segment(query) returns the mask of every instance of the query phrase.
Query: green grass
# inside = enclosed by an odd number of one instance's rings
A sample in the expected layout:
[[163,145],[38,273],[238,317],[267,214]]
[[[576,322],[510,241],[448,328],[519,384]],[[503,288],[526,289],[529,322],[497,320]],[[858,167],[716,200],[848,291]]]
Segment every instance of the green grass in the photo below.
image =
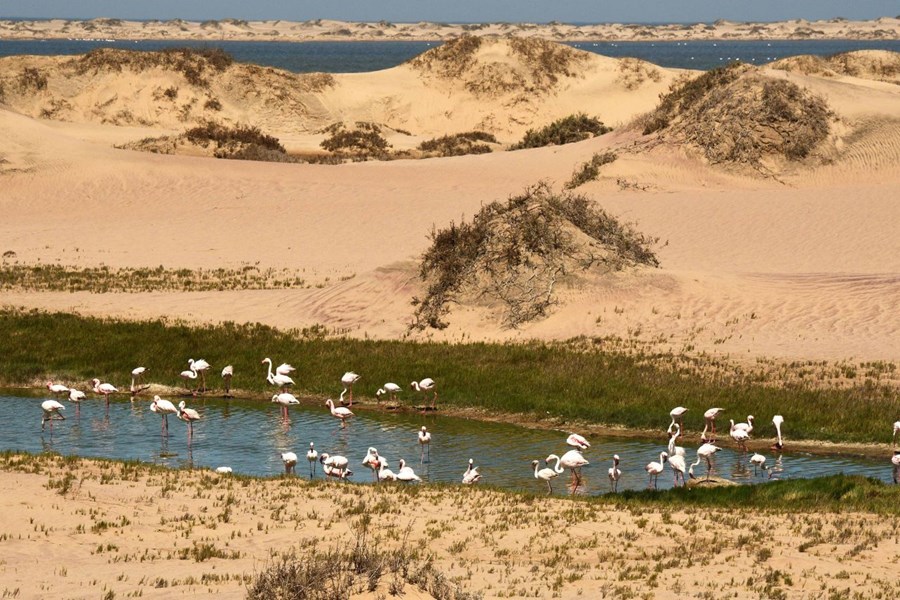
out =
[[669,424],[668,412],[678,404],[689,407],[685,427],[695,431],[702,427],[702,411],[716,405],[728,410],[725,416],[741,420],[749,413],[757,416],[756,438],[772,436],[771,415],[782,414],[786,420],[784,428],[787,439],[811,439],[838,442],[890,442],[890,424],[897,416],[897,391],[886,388],[862,385],[849,389],[809,389],[798,387],[769,387],[737,377],[713,379],[678,370],[673,355],[607,352],[594,343],[568,344],[537,343],[515,344],[468,343],[459,344],[326,338],[320,329],[284,332],[260,325],[190,326],[162,321],[124,322],[71,315],[7,310],[0,312],[0,385],[34,385],[52,379],[74,384],[96,378],[127,386],[132,368],[139,365],[150,367],[150,382],[183,387],[178,374],[187,367],[188,358],[206,358],[214,367],[207,379],[210,387],[220,386],[219,370],[228,363],[236,368],[232,387],[265,396],[273,391],[264,378],[263,357],[296,365],[296,393],[334,397],[341,391],[340,376],[350,369],[363,375],[362,385],[356,386],[356,395],[371,398],[380,385],[390,380],[408,388],[410,381],[432,376],[438,383],[440,405],[460,407],[480,407],[491,413],[518,413],[559,425],[571,420],[659,430]]

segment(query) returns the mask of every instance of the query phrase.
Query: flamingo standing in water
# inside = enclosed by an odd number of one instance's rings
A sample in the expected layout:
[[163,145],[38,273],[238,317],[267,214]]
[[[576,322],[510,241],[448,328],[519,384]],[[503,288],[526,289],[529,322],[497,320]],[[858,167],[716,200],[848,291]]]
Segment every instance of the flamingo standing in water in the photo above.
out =
[[99,379],[95,378],[91,381],[94,393],[105,395],[107,411],[109,406],[109,395],[113,393],[118,393],[119,390],[111,384],[107,383],[101,383]]
[[534,477],[537,479],[543,480],[547,483],[548,489],[548,495],[552,493],[552,489],[551,480],[558,477],[559,473],[555,470],[551,468],[538,469],[539,461],[537,460],[533,460],[532,465],[534,472]]
[[753,422],[755,418],[753,415],[748,415],[746,423],[735,423],[731,419],[731,431],[737,429],[746,431],[749,435],[753,430]]
[[420,462],[423,463],[425,462],[425,455],[426,447],[428,450],[428,462],[430,462],[430,451],[431,433],[427,431],[427,427],[423,425],[420,430],[418,434],[418,441],[420,445],[421,455]]
[[385,385],[377,390],[376,395],[377,398],[385,394],[389,394],[391,402],[396,402],[396,397],[397,393],[401,390],[401,387],[395,383],[390,382],[383,384]]
[[749,432],[745,429],[741,428],[733,427],[730,433],[730,435],[735,442],[739,445],[744,453],[748,452],[746,444],[750,437]]
[[231,381],[234,373],[232,365],[228,365],[221,371],[221,376],[223,380],[223,398],[231,398]]
[[422,482],[421,478],[416,474],[414,472],[412,468],[407,466],[404,459],[400,459],[398,472],[396,474],[396,479],[405,482]]
[[310,478],[313,479],[315,472],[315,465],[317,461],[318,457],[318,453],[314,448],[314,442],[310,442],[309,450],[306,455],[310,468]]
[[345,428],[347,419],[356,415],[346,407],[335,407],[332,399],[327,399],[325,404],[330,408],[331,415],[341,420],[341,428]]
[[766,457],[758,453],[754,453],[748,461],[754,465],[754,474],[757,475],[760,468],[762,468],[765,472],[765,467]]
[[546,464],[553,460],[557,460],[553,470],[560,474],[564,472],[564,469],[570,469],[572,476],[572,494],[581,484],[581,468],[589,463],[578,450],[570,450],[561,457],[554,454],[549,455],[545,460]]
[[608,469],[608,475],[610,483],[611,490],[615,493],[617,493],[617,485],[620,478],[623,472],[618,468],[620,461],[619,455],[613,455],[613,466]]
[[647,464],[645,468],[649,475],[648,488],[652,482],[654,485],[654,489],[658,489],[658,475],[663,472],[665,462],[668,460],[668,455],[665,451],[660,453],[659,458],[659,462],[652,462]]
[[899,432],[900,434],[900,421],[896,421],[893,425],[892,445],[896,446],[896,438],[898,434]]
[[178,409],[170,401],[161,399],[159,395],[155,395],[151,405],[151,411],[162,415],[162,434],[166,436],[168,432],[167,419],[168,414],[178,414]]
[[[286,374],[275,372],[273,375],[272,368],[272,362],[270,358],[266,358],[261,361],[261,363],[268,363],[267,381],[271,384],[279,386],[282,392],[284,392],[288,386],[294,385],[293,379]],[[285,367],[290,365],[283,364],[279,368]]]
[[281,458],[285,468],[285,473],[289,474],[293,473],[298,460],[297,455],[293,452],[285,452],[281,454]]
[[131,380],[130,389],[133,401],[135,395],[149,388],[149,385],[142,387],[144,374],[149,370],[142,366],[134,368],[131,372],[132,376]]
[[[431,406],[434,411],[435,407],[437,395],[436,382],[430,378],[426,378],[419,381],[415,381],[411,382],[411,387],[418,392],[419,391],[426,392],[431,391],[433,392]],[[423,403],[427,402],[423,396]],[[423,411],[425,405],[423,404]]]
[[474,461],[471,457],[468,462],[468,466],[462,477],[462,483],[467,485],[471,485],[478,482],[481,478],[481,474],[477,472],[479,467],[474,466]]
[[[711,440],[715,440],[716,436],[716,431],[715,420],[720,414],[724,412],[724,409],[720,408],[711,408],[704,412],[705,423],[709,426],[711,436]],[[708,441],[704,435],[700,441]]]
[[588,449],[591,445],[584,437],[576,433],[573,433],[568,436],[566,440],[566,444],[575,448],[581,451]]
[[339,400],[341,404],[344,404],[344,394],[349,391],[348,405],[352,408],[353,400],[353,385],[362,377],[354,372],[345,372],[342,377],[341,380],[344,389],[341,394]]
[[211,368],[211,365],[206,360],[202,359],[195,360],[189,359],[189,364],[191,369],[200,375],[201,381],[201,386],[199,391],[203,392],[207,391],[205,381],[205,372]]
[[670,411],[670,415],[672,419],[672,422],[666,432],[671,432],[672,429],[677,422],[683,431],[683,416],[688,410],[686,407],[678,406]]
[[685,483],[686,462],[684,455],[670,455],[668,458],[668,462],[673,472],[674,480],[674,487],[678,487],[679,477],[681,482],[681,486],[684,487]]
[[711,458],[717,451],[721,450],[721,448],[711,443],[705,443],[698,448],[697,453],[696,462],[691,464],[688,473],[691,478],[694,479],[693,468],[699,465],[702,459],[706,461],[707,469],[706,480],[709,481],[711,466]]
[[61,403],[56,400],[45,400],[41,405],[43,412],[41,424],[43,432],[45,424],[48,420],[50,423],[50,430],[52,435],[53,427],[53,420],[65,420],[65,417],[58,411],[66,409]]
[[292,405],[299,405],[300,403],[298,399],[293,394],[287,393],[280,393],[272,396],[271,402],[277,403],[281,406],[282,418],[285,422],[289,420],[288,407]]
[[367,453],[362,462],[362,465],[372,470],[374,481],[378,483],[379,479],[378,472],[381,468],[382,463],[378,453],[377,449],[373,447],[368,447]]
[[49,391],[57,397],[57,400],[61,394],[69,393],[69,388],[65,385],[53,383],[48,381],[46,385]]
[[69,393],[68,400],[76,404],[76,417],[80,415],[80,405],[81,401],[85,399],[86,395],[85,393],[79,390],[73,388],[69,388]]
[[178,404],[178,418],[188,424],[188,443],[190,444],[192,438],[193,428],[193,422],[200,420],[201,416],[195,409],[190,408],[186,408],[184,399]]
[[[774,415],[772,422],[775,427],[776,431],[776,440],[775,444],[770,449],[777,450],[783,450],[783,442],[782,438],[781,427],[784,421],[783,416],[779,415]],[[894,426],[900,425],[900,421]]]
[[894,484],[900,484],[900,451],[896,450],[895,449],[893,457],[892,456],[891,460],[893,467],[893,475],[892,479]]
[[674,445],[681,432],[679,424],[675,424],[675,430],[669,432],[668,452],[670,457],[673,456],[685,456],[685,449],[682,447]]

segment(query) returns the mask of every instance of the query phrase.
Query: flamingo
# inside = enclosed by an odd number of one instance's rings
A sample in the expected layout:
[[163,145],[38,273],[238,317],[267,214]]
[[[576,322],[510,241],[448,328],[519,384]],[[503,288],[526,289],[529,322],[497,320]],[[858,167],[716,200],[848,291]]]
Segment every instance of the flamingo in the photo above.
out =
[[69,392],[68,401],[76,403],[76,416],[80,416],[80,405],[81,401],[85,399],[86,395],[85,393],[79,390],[70,387]]
[[613,455],[613,465],[608,471],[608,478],[609,476],[611,490],[615,493],[617,493],[617,487],[618,481],[622,475],[622,471],[618,467],[620,460],[619,455]]
[[568,436],[566,440],[566,444],[575,448],[581,451],[588,449],[591,445],[584,437],[575,433],[573,433]]
[[697,457],[695,463],[692,463],[689,469],[688,473],[691,478],[694,479],[693,468],[701,463],[701,459],[706,460],[707,468],[706,480],[709,480],[711,468],[711,461],[710,457],[720,450],[722,449],[712,443],[706,443],[697,448]]
[[745,429],[737,428],[733,428],[730,435],[734,440],[741,448],[745,454],[747,451],[746,443],[750,438],[750,434]]
[[754,472],[756,476],[760,467],[765,471],[765,467],[766,457],[758,453],[754,453],[749,460],[754,466]]
[[675,445],[677,437],[681,434],[680,426],[676,422],[675,427],[675,431],[669,432],[668,452],[670,456],[685,456],[685,448]]
[[670,415],[672,419],[672,421],[667,431],[667,433],[671,431],[676,422],[680,425],[683,431],[683,416],[688,410],[686,407],[678,406],[670,411]]
[[231,382],[233,375],[233,365],[228,365],[222,369],[221,376],[223,379],[224,384],[223,397],[227,398],[231,397]]
[[[775,427],[777,436],[776,442],[772,447],[772,449],[777,450],[783,449],[783,443],[781,429],[781,425],[783,424],[784,420],[783,416],[779,415],[774,415],[772,421]],[[894,424],[897,429],[899,425],[900,426],[900,422]],[[895,428],[895,433],[897,430]]]
[[674,486],[678,487],[679,476],[683,488],[685,484],[685,479],[684,477],[686,469],[686,463],[684,455],[672,455],[667,458],[673,472],[674,480]]
[[111,384],[107,383],[101,383],[99,379],[95,378],[91,381],[93,387],[93,391],[98,394],[105,395],[107,410],[109,406],[109,395],[113,393],[117,393],[119,391],[116,387]]
[[298,460],[297,455],[293,452],[285,452],[281,454],[281,458],[285,468],[285,473],[289,474],[293,473]]
[[532,464],[535,478],[544,480],[547,484],[548,488],[548,495],[552,493],[551,479],[558,477],[559,473],[551,468],[538,469],[539,461],[533,459]]
[[166,436],[168,432],[167,421],[168,414],[174,414],[178,413],[178,409],[170,401],[161,399],[159,395],[155,395],[151,405],[151,411],[162,415],[162,433]]
[[335,408],[333,401],[334,400],[328,399],[325,404],[330,408],[331,415],[341,420],[341,428],[346,428],[346,419],[353,417],[355,414],[345,407],[339,407]]
[[323,466],[323,471],[326,476],[335,477],[342,479],[346,479],[354,473],[348,469],[349,462],[346,457],[338,455],[332,456],[327,453],[321,453],[319,457],[319,461]]
[[895,450],[893,456],[891,460],[893,467],[893,483],[896,484],[900,483],[900,451]]
[[369,447],[366,455],[362,462],[362,465],[372,470],[373,476],[376,483],[379,479],[378,472],[381,468],[381,461],[377,449],[373,447]]
[[649,475],[648,488],[650,487],[650,482],[654,483],[654,489],[658,489],[658,475],[663,472],[664,465],[668,458],[668,454],[664,451],[660,453],[659,462],[652,462],[647,464],[645,468]]
[[294,385],[292,378],[285,374],[277,373],[273,374],[272,369],[272,362],[270,358],[266,358],[261,361],[261,363],[268,363],[268,367],[267,380],[270,384],[280,386],[283,393],[287,386]]
[[476,484],[481,478],[481,474],[477,472],[479,467],[474,466],[474,461],[471,457],[468,462],[468,466],[462,477],[462,483],[467,485]]
[[50,430],[52,435],[53,427],[53,420],[65,420],[65,417],[58,411],[66,409],[61,403],[56,400],[45,400],[41,405],[43,412],[41,424],[42,424],[42,431],[44,430],[45,424],[48,420],[50,423]]
[[201,416],[195,409],[185,407],[185,402],[183,399],[178,406],[178,418],[188,424],[188,441],[192,440],[193,424],[194,421],[200,420]]
[[220,466],[215,469],[216,474],[227,475],[232,474],[233,470],[231,467],[227,466]]
[[[436,382],[429,377],[417,382],[415,381],[411,382],[411,387],[418,392],[419,391],[427,392],[428,391],[433,391],[431,408],[434,410],[437,396]],[[425,402],[424,397],[423,398],[423,402]]]
[[388,382],[381,388],[376,392],[376,397],[380,397],[380,396],[385,394],[389,394],[392,402],[395,402],[397,393],[401,390],[401,387],[395,383]]
[[755,417],[752,415],[748,415],[746,423],[736,423],[736,425],[732,419],[731,422],[731,430],[739,429],[744,430],[749,434],[753,432],[753,421]]
[[201,389],[198,391],[206,392],[205,377],[205,372],[211,368],[211,366],[206,360],[202,359],[195,360],[189,359],[189,364],[191,369],[199,374],[201,378]]
[[353,372],[347,372],[342,375],[341,381],[344,388],[340,396],[340,400],[341,404],[345,404],[343,398],[345,393],[349,390],[349,394],[348,403],[350,407],[352,407],[353,399],[353,384],[357,382],[361,377],[361,376]]
[[306,455],[310,468],[310,478],[313,479],[315,472],[315,465],[318,458],[318,454],[314,448],[314,442],[310,442],[309,450]]
[[149,370],[142,366],[134,368],[131,372],[132,378],[131,377],[130,391],[132,395],[132,399],[133,401],[133,396],[149,388],[150,386],[142,387],[143,381],[143,375]]
[[896,421],[893,425],[893,430],[892,445],[896,447],[896,438],[898,433],[900,433],[900,421]]
[[60,394],[64,394],[69,392],[69,388],[61,384],[58,384],[48,381],[46,385],[49,391],[53,394],[58,398],[60,397]]
[[704,417],[707,425],[709,426],[713,441],[715,439],[716,429],[715,425],[715,421],[719,414],[725,411],[721,408],[711,408],[704,412]]
[[[181,371],[179,376],[185,379],[196,380],[198,377],[198,373],[191,369]],[[194,390],[187,389],[193,394],[191,395],[196,395],[199,390],[199,382],[197,386]]]
[[427,446],[428,452],[428,462],[430,462],[430,451],[431,433],[427,431],[427,427],[423,425],[420,430],[418,434],[418,441],[420,445],[421,454],[421,458],[420,462],[423,463],[425,462],[425,450]]
[[380,457],[379,464],[378,477],[379,481],[397,481],[397,475],[387,468],[388,464],[386,460],[382,457]]
[[573,483],[572,494],[581,484],[581,468],[589,463],[578,450],[570,450],[560,457],[554,454],[549,455],[545,460],[545,462],[556,459],[556,464],[553,469],[558,473],[563,473],[565,468],[569,469],[572,474],[572,485]]
[[287,393],[281,393],[272,396],[271,402],[280,404],[282,413],[282,418],[285,422],[289,420],[288,407],[292,405],[299,405],[300,403],[298,399],[293,394]]
[[281,375],[289,376],[293,372],[297,369],[288,363],[283,363],[275,369],[275,373]]
[[398,472],[396,474],[396,479],[405,482],[422,482],[421,478],[415,474],[412,468],[407,466],[404,459],[400,459]]

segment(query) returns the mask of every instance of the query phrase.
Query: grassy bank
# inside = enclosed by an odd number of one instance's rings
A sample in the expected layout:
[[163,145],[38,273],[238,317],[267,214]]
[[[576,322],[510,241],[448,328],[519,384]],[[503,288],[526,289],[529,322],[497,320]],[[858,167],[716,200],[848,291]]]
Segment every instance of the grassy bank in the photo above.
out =
[[296,393],[335,397],[341,392],[340,376],[349,369],[363,375],[355,394],[371,398],[378,387],[391,380],[406,388],[400,398],[409,403],[419,403],[419,397],[408,388],[409,382],[432,376],[439,384],[439,404],[529,415],[559,424],[570,420],[648,429],[666,428],[672,407],[687,406],[686,428],[695,431],[702,427],[702,411],[713,406],[725,407],[727,417],[743,421],[747,413],[757,416],[756,438],[775,436],[769,419],[779,413],[786,419],[785,432],[790,438],[845,442],[890,442],[891,426],[899,411],[896,391],[866,385],[842,390],[768,386],[740,379],[725,381],[684,374],[670,367],[671,357],[604,352],[596,348],[543,343],[513,344],[452,344],[327,338],[318,330],[285,333],[260,325],[189,326],[158,321],[126,322],[36,312],[0,311],[0,385],[27,385],[51,379],[83,387],[93,376],[127,388],[131,369],[140,365],[150,368],[148,381],[165,385],[184,386],[178,374],[188,366],[188,358],[204,358],[214,366],[207,383],[214,388],[222,384],[217,372],[228,363],[235,366],[233,387],[264,395],[274,390],[265,381],[264,357],[296,366]]

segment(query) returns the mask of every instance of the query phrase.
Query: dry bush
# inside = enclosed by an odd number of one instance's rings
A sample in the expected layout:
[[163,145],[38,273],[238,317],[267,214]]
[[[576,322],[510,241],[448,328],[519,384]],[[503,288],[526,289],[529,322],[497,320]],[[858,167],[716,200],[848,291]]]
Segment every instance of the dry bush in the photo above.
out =
[[457,79],[474,64],[475,54],[482,44],[482,38],[469,35],[464,35],[445,42],[439,46],[411,59],[408,64],[419,70],[431,72],[444,79]]
[[255,145],[285,153],[285,149],[275,137],[262,133],[258,127],[246,125],[229,126],[212,121],[208,121],[202,125],[187,130],[183,135],[188,141],[205,147],[210,143],[215,143],[218,149],[238,148],[249,145]]
[[89,52],[67,63],[80,75],[88,73],[96,74],[102,72],[120,72],[127,69],[135,73],[139,73],[152,68],[159,68],[178,72],[192,85],[204,88],[209,87],[209,82],[204,76],[210,72],[224,72],[233,62],[233,58],[222,49],[214,48],[203,49],[183,48],[174,48],[150,52],[101,48]]
[[612,131],[612,128],[607,127],[597,117],[590,117],[583,113],[580,113],[561,118],[538,130],[527,130],[522,140],[509,149],[514,150],[541,147],[552,145],[559,145],[577,142]]
[[549,87],[557,83],[560,77],[573,77],[577,75],[574,67],[579,66],[588,60],[588,55],[565,45],[538,38],[510,38],[509,43],[514,55],[518,56],[531,70],[531,79],[536,83],[542,83]]
[[656,242],[617,220],[583,196],[554,192],[547,183],[539,183],[504,203],[494,202],[482,208],[470,222],[452,223],[445,229],[431,231],[431,244],[421,259],[420,277],[429,284],[425,297],[415,300],[414,329],[445,328],[450,304],[465,301],[499,303],[504,312],[504,326],[514,327],[545,315],[549,307],[555,302],[554,287],[565,276],[576,271],[598,267],[607,270],[618,270],[630,265],[659,265],[651,246]]
[[473,131],[449,135],[421,142],[418,147],[426,156],[455,156],[488,153],[492,151],[491,147],[481,141],[495,144],[499,143],[494,135],[481,131]]
[[661,78],[661,74],[659,70],[651,64],[641,60],[633,58],[622,58],[619,63],[619,75],[615,81],[628,90],[634,90],[640,87],[645,81],[649,80],[655,82],[659,82]]
[[570,190],[578,187],[590,181],[596,180],[599,175],[599,170],[601,166],[614,162],[617,158],[617,153],[608,151],[602,154],[596,152],[589,161],[582,163],[574,172],[571,179],[564,185],[564,189]]
[[47,89],[48,80],[47,76],[39,69],[32,67],[24,67],[18,78],[19,89],[22,93],[35,92]]
[[383,159],[388,158],[388,150],[390,146],[385,138],[381,134],[381,128],[377,124],[369,122],[358,122],[350,129],[343,123],[339,122],[326,127],[323,131],[330,136],[321,142],[321,147],[336,155],[361,160],[370,158]]

